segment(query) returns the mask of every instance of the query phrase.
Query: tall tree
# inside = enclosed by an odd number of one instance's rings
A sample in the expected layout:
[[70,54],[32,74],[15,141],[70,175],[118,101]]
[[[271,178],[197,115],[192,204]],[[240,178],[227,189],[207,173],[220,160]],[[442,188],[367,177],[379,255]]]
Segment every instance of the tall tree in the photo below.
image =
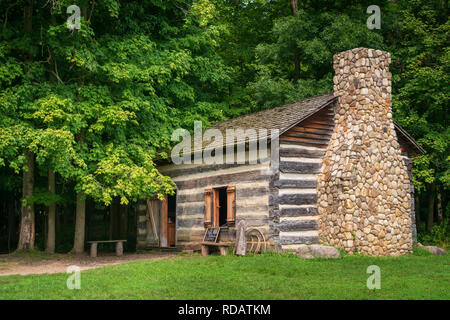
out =
[[75,216],[76,214],[75,229],[74,244],[72,252],[76,254],[84,253],[85,239],[85,221],[86,201],[83,192],[78,192],[76,196],[77,197],[76,202],[76,211]]
[[[48,207],[48,219],[47,238],[45,251],[48,253],[55,253],[55,241],[56,237],[55,233],[56,213],[56,204],[53,200]],[[48,189],[51,194],[55,195],[56,190],[55,185],[55,173],[52,169],[48,169]]]
[[431,231],[432,228],[434,223],[434,217],[435,199],[435,184],[431,185],[429,192],[428,205],[428,211],[427,216],[428,214],[427,223],[427,230],[430,231]]
[[22,212],[21,217],[19,237],[18,250],[34,250],[35,234],[35,218],[34,205],[32,202],[34,183],[34,155],[30,152],[26,152],[25,156],[27,160],[25,169],[23,173]]
[[[22,212],[20,228],[18,250],[25,250],[34,249],[35,233],[35,220],[34,205],[30,201],[33,195],[34,183],[34,154],[29,151],[25,151],[26,163],[26,167],[23,171],[23,189]],[[29,40],[31,36],[33,25],[33,0],[26,0],[24,6],[24,30]],[[24,59],[25,65],[32,63],[32,54],[27,51],[24,54]]]
[[[295,83],[299,80],[300,76],[300,52],[299,48],[295,48],[294,57],[294,73],[293,80]],[[290,5],[292,13],[292,14],[295,18],[298,14],[298,5],[297,0],[290,0]]]
[[[11,1],[0,4],[7,12],[2,25],[7,27],[1,35],[0,62],[10,69],[9,73],[1,73],[0,109],[6,113],[0,116],[1,135],[6,141],[0,141],[0,164],[7,163],[17,171],[26,159],[20,152],[30,151],[35,157],[38,166],[52,171],[63,179],[74,181],[77,201],[76,238],[73,251],[79,252],[84,244],[84,199],[88,197],[108,205],[117,197],[123,205],[149,196],[171,193],[174,185],[169,178],[162,176],[157,170],[153,160],[167,157],[172,143],[170,139],[172,130],[179,127],[191,128],[194,120],[203,120],[205,124],[224,118],[222,96],[227,92],[230,70],[215,51],[221,31],[211,23],[214,6],[207,0],[162,2],[158,0],[118,2],[114,1],[80,1],[82,15],[80,29],[68,30],[66,8],[71,1],[34,1],[39,10],[32,10],[36,27],[26,35],[17,33],[17,12],[25,8],[24,4]],[[26,64],[18,59],[24,51],[29,52],[26,74],[24,70]],[[61,144],[57,151],[52,144],[56,139]],[[48,139],[52,133],[55,139]]]

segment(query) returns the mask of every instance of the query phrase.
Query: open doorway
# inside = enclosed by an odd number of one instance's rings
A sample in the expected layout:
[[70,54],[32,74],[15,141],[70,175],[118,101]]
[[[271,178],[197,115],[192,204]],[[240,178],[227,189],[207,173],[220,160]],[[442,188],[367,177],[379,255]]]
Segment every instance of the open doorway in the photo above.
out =
[[226,225],[227,223],[227,214],[228,210],[227,205],[227,190],[226,186],[221,188],[215,188],[214,191],[214,213],[213,226],[217,227],[221,227]]
[[173,196],[168,195],[162,202],[161,207],[161,217],[160,240],[160,247],[175,247],[176,243],[176,190]]
[[176,229],[176,193],[173,195],[169,195],[168,198],[168,218],[167,222],[168,226],[168,246],[171,247],[175,247],[176,241],[176,233],[175,235]]

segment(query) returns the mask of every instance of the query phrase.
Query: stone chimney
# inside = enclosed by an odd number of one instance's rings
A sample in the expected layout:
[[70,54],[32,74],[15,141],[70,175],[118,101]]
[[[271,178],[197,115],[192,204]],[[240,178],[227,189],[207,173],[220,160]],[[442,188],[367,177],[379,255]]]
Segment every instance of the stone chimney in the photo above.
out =
[[319,235],[322,241],[342,248],[350,253],[357,252],[370,255],[397,255],[409,253],[412,249],[411,206],[410,183],[406,167],[403,162],[392,118],[391,101],[391,73],[389,72],[390,54],[382,51],[364,48],[357,48],[334,55],[333,62],[335,71],[334,84],[334,95],[338,97],[338,104],[335,110],[335,123],[334,130],[323,161],[322,171],[318,178]]

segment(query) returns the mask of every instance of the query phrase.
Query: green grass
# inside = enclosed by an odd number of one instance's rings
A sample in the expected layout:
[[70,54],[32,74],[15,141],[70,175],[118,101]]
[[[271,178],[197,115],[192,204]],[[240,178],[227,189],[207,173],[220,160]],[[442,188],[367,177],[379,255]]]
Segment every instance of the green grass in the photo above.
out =
[[[301,259],[289,254],[280,255],[269,253],[262,255],[243,257],[225,256],[182,256],[171,259],[152,261],[140,261],[81,272],[81,290],[68,290],[66,286],[67,274],[15,276],[0,277],[0,299],[450,299],[450,254],[440,257],[430,256],[426,251],[416,249],[413,255],[398,257],[370,257],[345,255],[342,259],[330,260],[311,260]],[[381,269],[381,290],[369,290],[366,286],[367,277],[366,270],[369,265],[378,265]]]

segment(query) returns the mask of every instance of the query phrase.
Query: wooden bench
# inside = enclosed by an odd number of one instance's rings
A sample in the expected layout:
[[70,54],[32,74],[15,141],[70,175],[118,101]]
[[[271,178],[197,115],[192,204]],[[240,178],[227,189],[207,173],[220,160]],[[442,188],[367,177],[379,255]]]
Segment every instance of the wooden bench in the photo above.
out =
[[218,247],[221,256],[226,256],[227,254],[227,248],[233,245],[231,244],[233,243],[220,243],[206,242],[202,242],[201,251],[201,255],[203,256],[207,256],[209,253],[209,246],[211,246]]
[[97,257],[97,251],[98,243],[116,243],[116,256],[122,256],[123,254],[123,242],[125,242],[128,240],[100,240],[98,241],[86,241],[91,245],[90,250],[90,257]]

